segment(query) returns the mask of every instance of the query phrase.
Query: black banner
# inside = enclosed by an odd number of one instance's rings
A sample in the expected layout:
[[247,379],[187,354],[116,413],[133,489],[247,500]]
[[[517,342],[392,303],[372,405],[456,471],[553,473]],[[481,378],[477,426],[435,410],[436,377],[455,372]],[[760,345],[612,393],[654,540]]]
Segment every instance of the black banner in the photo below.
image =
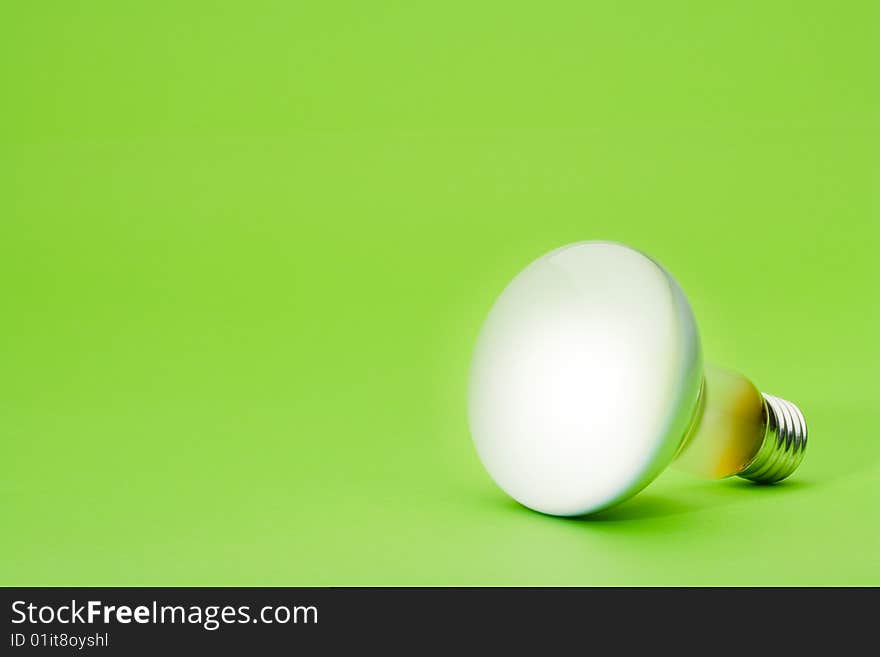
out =
[[768,651],[778,640],[780,648],[790,649],[795,639],[817,640],[817,630],[833,634],[836,647],[845,646],[872,627],[877,589],[786,589],[366,588],[10,588],[2,589],[5,625],[1,654],[93,654],[97,655],[243,653],[308,651],[311,655],[358,648],[391,649],[412,654],[438,648],[465,654],[477,643],[493,648],[530,648],[543,655],[576,642],[588,653],[626,652],[635,648],[650,649],[694,647],[714,645],[733,647],[757,640]]

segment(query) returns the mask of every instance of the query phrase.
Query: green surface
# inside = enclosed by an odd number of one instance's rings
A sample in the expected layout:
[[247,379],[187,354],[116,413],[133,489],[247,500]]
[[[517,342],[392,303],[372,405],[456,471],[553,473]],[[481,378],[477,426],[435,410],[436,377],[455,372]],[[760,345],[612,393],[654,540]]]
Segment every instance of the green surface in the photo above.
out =
[[[714,584],[880,584],[878,223],[880,18],[876,2],[415,3],[411,2],[16,2],[0,8],[0,450],[0,583],[9,585]],[[566,242],[600,238],[627,242],[664,262],[687,290],[703,334],[705,359],[743,371],[763,390],[799,403],[810,424],[811,446],[793,481],[764,489],[740,481],[710,482],[668,472],[636,498],[594,520],[553,519],[519,508],[494,487],[477,460],[466,428],[465,387],[471,348],[484,315],[506,282],[532,259]]]

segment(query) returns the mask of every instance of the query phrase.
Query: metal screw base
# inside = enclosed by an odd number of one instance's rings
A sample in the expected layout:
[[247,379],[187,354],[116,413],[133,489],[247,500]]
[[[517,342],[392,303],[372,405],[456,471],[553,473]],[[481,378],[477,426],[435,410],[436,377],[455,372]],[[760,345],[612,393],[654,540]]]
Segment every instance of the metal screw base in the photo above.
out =
[[762,392],[764,400],[765,434],[759,450],[738,476],[760,483],[773,483],[783,480],[795,471],[803,459],[807,442],[807,427],[803,414],[793,403]]

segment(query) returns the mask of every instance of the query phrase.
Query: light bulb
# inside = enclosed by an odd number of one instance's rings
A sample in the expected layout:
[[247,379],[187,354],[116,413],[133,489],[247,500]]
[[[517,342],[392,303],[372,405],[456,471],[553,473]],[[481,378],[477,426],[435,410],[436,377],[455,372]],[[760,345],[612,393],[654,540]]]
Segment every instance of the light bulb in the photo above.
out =
[[798,466],[806,448],[807,429],[802,413],[792,403],[759,392],[749,380],[734,372],[703,365],[699,336],[692,311],[678,284],[661,265],[634,249],[611,242],[580,242],[558,248],[530,264],[506,287],[489,312],[477,341],[470,372],[468,398],[470,428],[478,455],[491,477],[509,495],[527,507],[552,515],[581,515],[604,509],[635,495],[674,460],[686,470],[714,479],[736,475],[759,482],[773,483],[790,475]]

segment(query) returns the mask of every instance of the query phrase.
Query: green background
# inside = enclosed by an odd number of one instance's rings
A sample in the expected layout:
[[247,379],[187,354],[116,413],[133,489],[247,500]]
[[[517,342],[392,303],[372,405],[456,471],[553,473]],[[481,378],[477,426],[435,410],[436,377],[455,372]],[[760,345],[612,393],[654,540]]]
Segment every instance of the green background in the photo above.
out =
[[[17,2],[0,8],[0,91],[0,584],[16,585],[880,584],[878,222],[879,16],[877,2],[201,2]],[[670,471],[626,505],[589,520],[554,519],[509,502],[484,473],[470,444],[464,404],[469,357],[480,323],[503,285],[532,259],[566,242],[599,238],[627,242],[663,261],[687,291],[699,322],[707,360],[741,370],[760,387],[800,404],[810,424],[811,446],[792,481],[763,489],[738,480],[707,482]]]

